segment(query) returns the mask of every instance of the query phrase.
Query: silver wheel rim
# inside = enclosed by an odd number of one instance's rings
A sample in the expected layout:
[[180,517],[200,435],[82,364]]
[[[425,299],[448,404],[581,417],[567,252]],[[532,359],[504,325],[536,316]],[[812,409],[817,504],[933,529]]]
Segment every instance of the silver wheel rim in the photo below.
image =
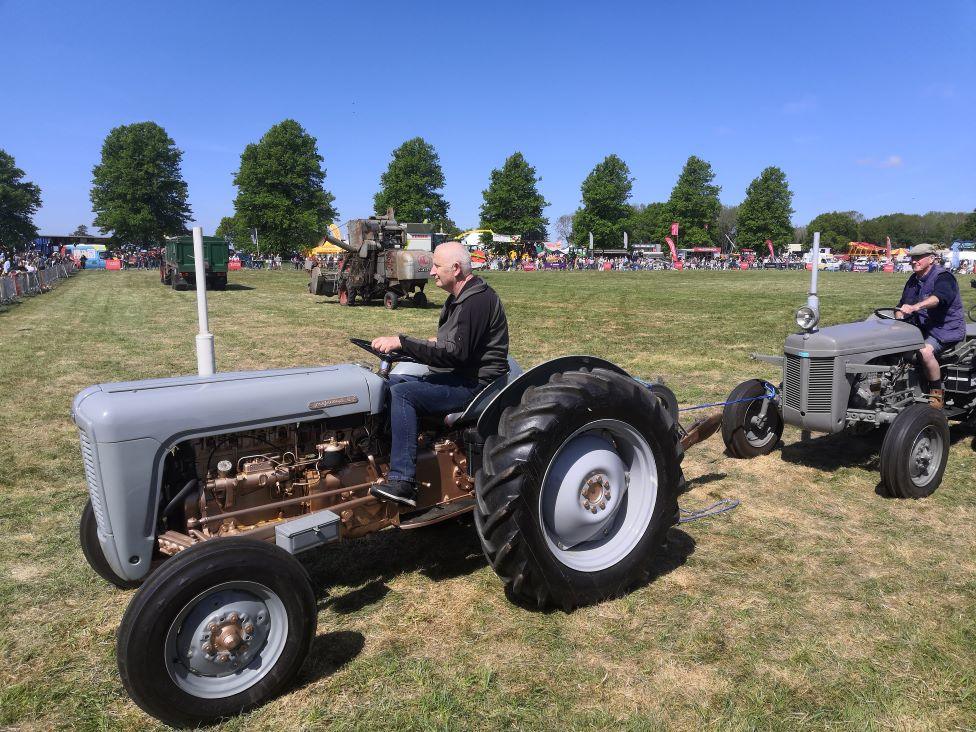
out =
[[225,698],[247,690],[257,683],[275,666],[284,649],[288,634],[288,618],[284,605],[277,594],[262,584],[244,581],[234,581],[217,585],[202,592],[185,605],[170,626],[165,641],[166,668],[172,681],[182,690],[198,698]]
[[644,536],[654,513],[658,488],[658,470],[653,453],[646,439],[632,426],[619,420],[605,419],[588,423],[569,436],[557,450],[546,471],[539,497],[539,523],[548,547],[558,562],[580,572],[597,572],[616,565],[631,553]]
[[744,432],[746,439],[750,445],[756,448],[762,448],[768,445],[775,437],[772,421],[772,406],[768,407],[765,417],[761,417],[761,411],[765,400],[756,400],[748,403],[744,421]]
[[909,456],[909,471],[912,482],[918,487],[926,487],[937,474],[942,464],[943,439],[940,433],[931,425],[927,425],[919,431],[912,443],[912,447]]

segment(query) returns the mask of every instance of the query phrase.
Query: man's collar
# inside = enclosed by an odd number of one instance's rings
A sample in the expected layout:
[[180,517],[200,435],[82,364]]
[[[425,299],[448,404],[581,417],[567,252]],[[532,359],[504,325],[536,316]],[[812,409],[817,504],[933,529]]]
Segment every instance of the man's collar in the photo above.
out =
[[481,278],[473,275],[464,285],[456,297],[452,294],[448,299],[458,303],[473,293],[479,291],[484,288],[485,284]]

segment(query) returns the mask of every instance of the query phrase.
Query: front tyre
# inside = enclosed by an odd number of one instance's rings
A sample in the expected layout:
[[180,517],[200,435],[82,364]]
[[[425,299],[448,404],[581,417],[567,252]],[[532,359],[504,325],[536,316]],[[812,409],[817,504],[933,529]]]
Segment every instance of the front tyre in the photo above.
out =
[[783,422],[776,405],[769,399],[762,398],[767,392],[766,383],[758,379],[751,379],[739,384],[728,397],[728,404],[722,413],[722,436],[729,452],[735,458],[752,458],[770,453],[780,440],[783,430]]
[[292,556],[270,543],[240,537],[209,540],[184,551],[165,563],[138,591],[123,617],[117,640],[118,665],[125,690],[145,712],[172,726],[196,726],[241,713],[272,698],[291,683],[306,657],[315,630],[316,614],[315,598],[306,571]]
[[142,584],[142,580],[129,580],[116,574],[105,558],[101,545],[98,540],[97,531],[97,524],[91,501],[88,500],[83,509],[79,524],[79,538],[81,547],[86,560],[92,569],[101,577],[113,585],[121,589],[133,589]]
[[881,487],[886,495],[897,498],[921,498],[931,495],[940,485],[947,464],[950,439],[948,423],[944,412],[925,404],[918,403],[910,406],[898,415],[892,423],[883,441],[880,457]]
[[512,596],[541,607],[554,605],[569,609],[615,596],[650,577],[653,559],[661,553],[668,528],[676,522],[682,458],[677,429],[659,400],[632,378],[604,369],[573,371],[552,376],[547,384],[527,389],[520,403],[503,411],[496,434],[486,440],[482,470],[476,476],[475,522],[484,553]]

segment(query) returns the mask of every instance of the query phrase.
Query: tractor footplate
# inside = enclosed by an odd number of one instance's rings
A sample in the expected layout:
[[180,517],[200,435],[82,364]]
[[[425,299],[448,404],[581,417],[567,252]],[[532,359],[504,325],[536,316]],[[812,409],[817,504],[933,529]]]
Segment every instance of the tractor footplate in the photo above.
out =
[[431,525],[472,511],[475,505],[475,498],[464,498],[449,503],[436,506],[418,514],[411,515],[399,523],[400,529],[413,529]]

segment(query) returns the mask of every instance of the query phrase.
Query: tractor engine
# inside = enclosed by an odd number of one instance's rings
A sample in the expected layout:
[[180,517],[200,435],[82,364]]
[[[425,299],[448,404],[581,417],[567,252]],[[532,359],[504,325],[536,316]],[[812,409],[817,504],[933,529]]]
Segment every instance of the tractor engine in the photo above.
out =
[[[210,538],[247,534],[256,538],[273,539],[276,524],[315,511],[330,509],[340,516],[342,537],[352,538],[399,523],[397,506],[368,496],[369,485],[385,476],[388,469],[388,441],[374,437],[382,431],[365,416],[345,418],[345,423],[308,422],[188,440],[180,445],[167,457],[158,538],[158,551],[170,555]],[[422,491],[436,491],[439,503],[472,490],[464,451],[451,439],[429,443],[423,439],[418,447],[417,478]]]

